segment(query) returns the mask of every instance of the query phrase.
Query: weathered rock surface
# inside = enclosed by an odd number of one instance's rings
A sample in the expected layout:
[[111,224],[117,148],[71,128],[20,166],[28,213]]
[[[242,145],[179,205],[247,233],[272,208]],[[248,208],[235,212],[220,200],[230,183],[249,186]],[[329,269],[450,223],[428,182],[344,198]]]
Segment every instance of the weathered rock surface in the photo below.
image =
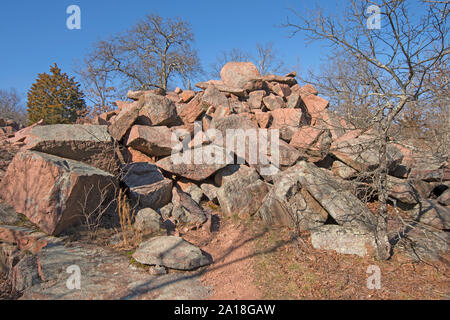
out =
[[144,233],[154,233],[159,231],[163,229],[163,220],[161,216],[157,212],[150,208],[145,208],[138,211],[136,215],[134,226],[136,230],[140,231]]
[[[376,149],[377,143],[375,136],[365,135],[361,135],[355,138],[350,136],[346,135],[342,136],[337,140],[333,141],[330,151],[340,160],[356,170],[363,172],[365,171],[372,170],[379,166],[379,153],[377,147]],[[394,145],[388,145],[387,150],[387,158],[388,168],[392,170],[401,163],[403,155]]]
[[156,126],[152,127],[139,125],[134,125],[131,129],[126,145],[142,152],[147,155],[152,156],[169,156],[179,143],[178,139],[176,139],[176,135],[172,135],[172,131],[168,128],[164,126]]
[[58,234],[68,227],[80,222],[83,218],[85,213],[91,213],[99,204],[110,196],[116,185],[115,179],[111,174],[83,163],[54,156],[35,151],[22,151],[15,156],[8,169],[2,181],[3,186],[0,190],[0,196],[18,212],[24,214],[30,221],[39,226],[41,230],[49,234]]
[[192,123],[200,117],[200,115],[204,113],[208,109],[209,105],[209,104],[201,99],[203,94],[197,94],[194,98],[190,100],[190,102],[185,105],[182,109],[177,112],[179,116],[185,124],[190,124]]
[[138,124],[156,126],[167,126],[176,125],[180,123],[177,112],[174,102],[164,96],[156,95],[152,93],[146,93],[143,97],[143,105],[139,112],[139,116],[136,122]]
[[112,173],[118,169],[118,163],[115,154],[113,141],[107,130],[107,126],[97,125],[58,124],[54,125],[36,126],[30,130],[26,141],[26,145],[24,148],[82,162]]
[[408,204],[416,204],[420,198],[419,194],[410,181],[397,178],[391,176],[387,176],[387,181],[386,183],[388,195],[393,198],[403,203]]
[[233,160],[230,155],[226,150],[218,146],[212,145],[208,145],[199,148],[191,149],[185,151],[181,153],[175,154],[160,160],[156,164],[157,166],[164,170],[179,176],[196,181],[200,181],[206,179],[218,170],[224,167]]
[[430,157],[428,158],[422,158],[411,170],[409,177],[412,179],[417,179],[426,181],[431,182],[435,182],[450,181],[450,167],[444,163],[436,159]]
[[269,190],[269,186],[265,182],[261,180],[256,170],[242,164],[239,169],[235,172],[222,178],[222,185],[217,192],[217,197],[220,205],[223,211],[226,215],[251,216],[255,214],[259,209],[265,196]]
[[212,263],[211,257],[203,252],[198,248],[180,237],[170,236],[161,236],[153,238],[141,243],[136,251],[133,255],[133,258],[140,263],[150,265],[160,265],[168,268],[180,270],[192,270]]
[[297,226],[302,230],[308,230],[323,225],[328,218],[328,214],[324,208],[311,196],[305,187],[300,182],[301,178],[295,170],[288,170],[281,172],[272,189],[265,197],[262,205],[258,213],[266,223],[278,223],[290,226]]
[[140,207],[145,208],[146,206],[155,210],[162,207],[171,201],[171,196],[172,182],[170,179],[166,179],[156,165],[148,163],[134,163],[124,166],[121,179],[130,190],[130,198],[138,203]]
[[446,189],[437,199],[439,203],[445,206],[450,206],[450,189]]
[[111,135],[116,141],[120,141],[124,136],[131,126],[135,123],[144,104],[144,100],[141,99],[122,109],[108,128],[108,130]]
[[443,230],[446,229],[446,230],[450,229],[450,209],[447,207],[441,205],[434,200],[421,200],[414,208],[410,213],[411,218],[420,223],[431,226],[435,228]]
[[222,79],[225,84],[231,87],[241,87],[245,85],[248,81],[261,77],[256,67],[253,63],[249,62],[228,62],[221,70],[220,74]]
[[285,108],[285,104],[283,98],[279,96],[273,95],[275,94],[271,94],[263,98],[263,102],[267,109],[271,110],[271,111],[282,108]]
[[192,199],[189,194],[186,193],[175,186],[172,190],[172,205],[173,203],[172,215],[176,221],[193,226],[197,227],[206,222],[207,218],[205,211],[199,206],[197,202]]
[[[73,243],[69,246],[65,246],[63,242],[51,237],[45,237],[41,239],[49,244],[34,254],[24,254],[24,252],[5,252],[8,260],[17,259],[14,266],[10,265],[10,271],[15,289],[22,291],[21,300],[125,300],[134,299],[143,300],[166,299],[203,299],[208,297],[212,291],[208,288],[201,284],[197,275],[174,274],[155,276],[145,270],[131,266],[129,258],[120,253],[93,245],[88,245],[80,243]],[[69,288],[68,283],[73,286],[74,266],[78,266],[81,273],[81,279],[80,288]],[[0,256],[2,256],[2,250],[0,246]]]
[[376,249],[375,239],[373,234],[361,231],[361,230],[349,227],[345,227],[336,225],[324,225],[311,230],[311,242],[313,247],[317,249],[332,250],[342,254],[353,254],[363,256],[370,254],[370,251]]
[[[344,182],[324,169],[316,167],[315,165],[301,160],[298,164],[281,173],[280,178],[278,178],[272,191],[267,197],[268,205],[263,205],[260,211],[261,217],[266,221],[273,221],[272,212],[269,208],[272,201],[272,197],[271,193],[276,193],[277,186],[283,189],[287,189],[284,194],[291,194],[288,187],[296,186],[292,183],[297,183],[296,189],[305,188],[308,192],[338,224],[345,226],[351,226],[363,230],[372,232],[376,225],[376,218],[370,211],[346,186]],[[282,222],[287,220],[279,218]],[[285,176],[286,183],[282,180]],[[313,211],[319,212],[317,209]],[[280,209],[279,212],[284,212]],[[281,213],[280,217],[284,216]],[[319,221],[318,219],[313,219]]]

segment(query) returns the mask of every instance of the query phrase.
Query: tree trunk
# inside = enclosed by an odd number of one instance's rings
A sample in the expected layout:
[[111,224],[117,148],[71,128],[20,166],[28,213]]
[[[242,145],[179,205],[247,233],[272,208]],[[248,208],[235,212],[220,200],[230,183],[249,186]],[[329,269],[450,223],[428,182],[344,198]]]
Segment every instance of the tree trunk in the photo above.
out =
[[385,260],[389,259],[390,255],[391,248],[388,237],[387,232],[387,192],[386,188],[387,174],[388,169],[387,166],[387,146],[388,140],[386,132],[384,131],[383,139],[380,139],[380,151],[379,155],[380,159],[379,164],[379,175],[377,180],[378,198],[377,224],[376,229],[377,258],[380,260]]

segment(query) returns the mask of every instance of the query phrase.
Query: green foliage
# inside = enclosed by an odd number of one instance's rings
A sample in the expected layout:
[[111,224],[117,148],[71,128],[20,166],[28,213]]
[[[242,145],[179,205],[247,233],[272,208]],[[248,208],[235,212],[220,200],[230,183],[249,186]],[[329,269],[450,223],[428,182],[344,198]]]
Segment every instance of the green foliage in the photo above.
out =
[[79,116],[83,115],[86,111],[86,105],[83,99],[84,95],[81,91],[77,82],[61,71],[55,63],[50,70],[52,74],[43,73],[38,75],[36,82],[32,86],[28,93],[27,109],[28,115],[28,124],[30,125],[43,119],[45,124],[74,123]]

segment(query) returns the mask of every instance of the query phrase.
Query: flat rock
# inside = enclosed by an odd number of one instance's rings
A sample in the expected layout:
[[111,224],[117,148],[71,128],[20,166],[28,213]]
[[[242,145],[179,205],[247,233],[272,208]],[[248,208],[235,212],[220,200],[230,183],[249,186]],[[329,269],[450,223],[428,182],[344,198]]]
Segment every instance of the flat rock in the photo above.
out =
[[363,257],[369,254],[371,249],[376,247],[374,236],[370,233],[362,232],[361,230],[353,228],[334,225],[324,225],[311,230],[311,242],[313,247],[317,249],[332,250],[342,254],[354,254]]
[[118,167],[118,163],[115,154],[114,146],[112,138],[108,131],[107,126],[101,125],[58,124],[53,125],[35,126],[29,132],[24,149],[32,150],[54,155],[60,157],[78,161],[85,163],[109,172],[114,172]]
[[[190,299],[206,299],[211,293],[211,289],[202,285],[198,275],[171,274],[163,275],[152,275],[144,269],[131,266],[129,258],[120,253],[97,246],[78,243],[73,243],[67,247],[63,243],[48,239],[51,244],[47,246],[36,255],[27,255],[20,264],[22,268],[15,268],[14,273],[16,274],[14,283],[17,287],[21,286],[23,290],[21,300],[157,300]],[[66,282],[75,274],[67,268],[71,266],[79,266],[81,274],[80,289],[69,289]]]
[[153,238],[141,243],[136,251],[133,255],[133,258],[140,263],[150,265],[160,265],[168,268],[180,270],[192,270],[212,263],[212,258],[197,247],[180,237],[172,236],[161,236]]

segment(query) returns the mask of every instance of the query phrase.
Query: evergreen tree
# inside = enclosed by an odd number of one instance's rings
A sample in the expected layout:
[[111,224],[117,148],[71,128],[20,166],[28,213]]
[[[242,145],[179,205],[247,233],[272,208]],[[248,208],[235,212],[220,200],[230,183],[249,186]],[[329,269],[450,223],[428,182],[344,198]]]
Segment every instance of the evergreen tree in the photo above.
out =
[[27,109],[28,115],[28,124],[30,125],[42,119],[45,124],[70,123],[74,123],[80,115],[86,112],[86,105],[83,98],[84,96],[79,87],[80,86],[73,78],[69,78],[68,74],[61,72],[56,63],[50,68],[51,74],[43,73],[38,75],[36,82],[32,86],[28,93]]

